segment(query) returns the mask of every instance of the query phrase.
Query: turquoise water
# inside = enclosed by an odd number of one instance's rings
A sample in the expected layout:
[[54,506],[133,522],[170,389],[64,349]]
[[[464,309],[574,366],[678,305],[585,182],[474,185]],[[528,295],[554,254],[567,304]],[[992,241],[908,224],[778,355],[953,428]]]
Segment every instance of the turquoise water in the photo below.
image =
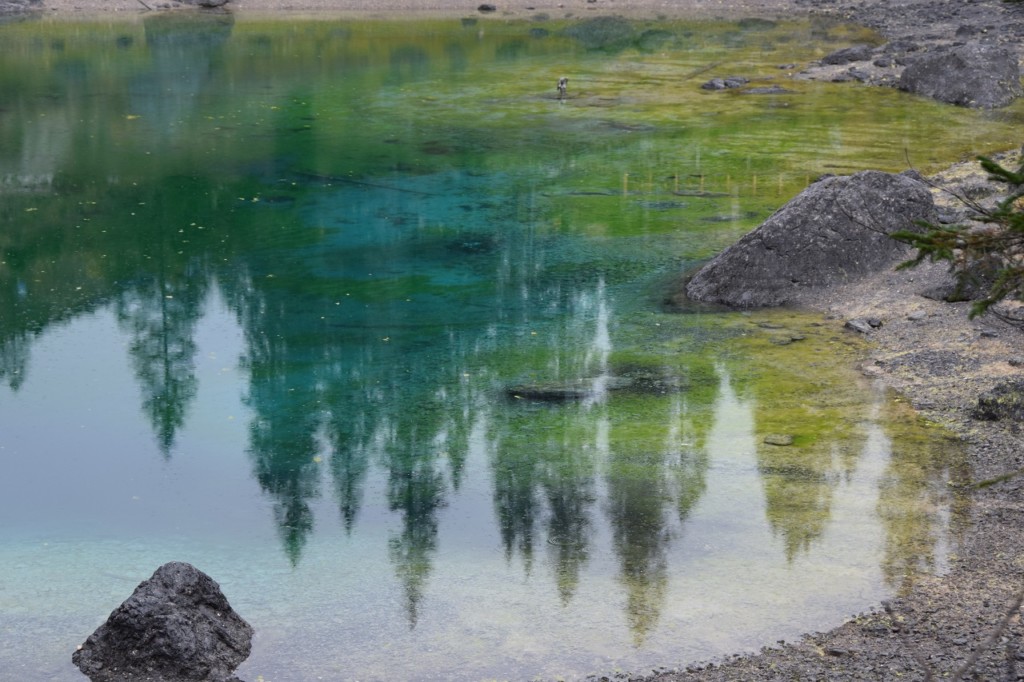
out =
[[[684,271],[750,229],[822,172],[943,162],[943,155],[1001,146],[1019,125],[1021,111],[955,112],[893,91],[787,81],[777,65],[807,60],[867,35],[844,26],[615,21],[586,25],[565,21],[266,21],[153,14],[137,20],[67,23],[37,20],[0,26],[0,477],[0,679],[75,680],[72,650],[161,562],[187,560],[213,576],[257,633],[242,679],[543,679],[680,665],[828,627],[944,567],[964,509],[946,485],[961,464],[955,444],[851,369],[863,346],[834,323],[796,312],[674,312],[662,303]],[[766,98],[700,91],[701,78],[736,72],[785,83],[794,93]],[[792,434],[792,447],[765,444],[767,434]],[[569,98],[559,102],[553,84],[568,74]]]

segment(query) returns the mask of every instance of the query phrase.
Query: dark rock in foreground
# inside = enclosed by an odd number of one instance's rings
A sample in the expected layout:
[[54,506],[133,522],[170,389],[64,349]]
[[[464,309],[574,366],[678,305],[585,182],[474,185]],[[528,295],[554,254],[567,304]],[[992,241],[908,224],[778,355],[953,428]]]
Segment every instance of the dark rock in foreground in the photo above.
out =
[[151,578],[141,583],[127,600],[121,604],[72,656],[73,663],[94,682],[125,682],[129,680],[150,680],[164,682],[223,682],[234,679],[232,673],[250,654],[253,630],[230,606],[216,582],[190,564],[172,561],[158,568]]
[[1023,93],[1020,82],[1021,73],[1017,57],[1008,50],[988,45],[972,43],[949,49],[939,49],[916,58],[902,73],[899,83],[899,89],[934,98],[943,102],[971,108],[992,108],[1006,106]]
[[936,222],[938,216],[927,186],[910,177],[865,170],[852,176],[830,177],[813,184],[771,216],[759,227],[728,248],[702,268],[687,285],[686,292],[692,300],[741,307],[763,307],[795,302],[810,289],[849,282],[892,265],[909,254],[908,248],[887,236],[894,230],[914,228],[916,221]]

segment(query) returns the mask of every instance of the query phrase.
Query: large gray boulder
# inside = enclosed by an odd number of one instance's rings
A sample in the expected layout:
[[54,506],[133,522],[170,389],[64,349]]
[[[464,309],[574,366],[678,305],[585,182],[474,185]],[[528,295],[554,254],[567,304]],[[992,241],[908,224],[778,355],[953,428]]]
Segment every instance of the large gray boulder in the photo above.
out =
[[188,563],[172,562],[159,567],[151,578],[141,583],[129,598],[113,611],[105,623],[98,628],[72,656],[73,663],[94,682],[120,682],[150,680],[157,682],[222,682],[235,679],[231,673],[249,656],[253,629],[231,607],[216,582]]
[[1022,94],[1020,68],[1016,56],[1007,49],[976,43],[971,43],[961,46],[936,50],[920,56],[907,66],[900,77],[899,89],[960,106],[975,108],[992,108],[1005,106]]
[[764,223],[714,258],[691,279],[686,288],[687,295],[694,300],[740,307],[762,307],[802,302],[817,288],[848,282],[889,267],[908,255],[910,249],[887,236],[893,231],[914,228],[916,221],[937,222],[936,210],[928,187],[912,177],[865,170],[852,176],[830,177],[813,184],[767,219]]

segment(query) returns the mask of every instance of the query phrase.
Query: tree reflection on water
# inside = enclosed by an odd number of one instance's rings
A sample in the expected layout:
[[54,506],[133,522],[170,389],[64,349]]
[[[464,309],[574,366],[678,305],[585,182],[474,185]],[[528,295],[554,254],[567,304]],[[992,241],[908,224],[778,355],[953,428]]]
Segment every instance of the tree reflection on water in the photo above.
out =
[[[905,588],[919,570],[933,570],[951,497],[944,484],[957,453],[850,377],[835,329],[813,326],[799,344],[777,346],[745,317],[726,313],[667,315],[651,302],[658,285],[681,267],[678,249],[711,239],[698,230],[678,241],[686,219],[656,213],[686,209],[686,202],[637,203],[617,171],[599,181],[577,172],[628,155],[638,165],[678,144],[701,154],[687,132],[634,147],[622,129],[604,121],[540,120],[535,107],[503,137],[472,114],[459,121],[423,91],[407,102],[403,90],[447,76],[466,79],[463,89],[492,87],[475,64],[504,65],[566,52],[566,41],[486,40],[471,31],[432,37],[316,28],[310,41],[271,31],[238,37],[230,19],[146,18],[140,45],[110,39],[77,69],[3,70],[11,103],[2,113],[0,163],[8,180],[0,189],[0,376],[14,395],[31,379],[33,344],[71,320],[111,308],[125,336],[142,409],[163,459],[172,460],[198,392],[196,334],[215,294],[233,314],[243,339],[241,392],[249,412],[247,455],[251,475],[268,501],[282,551],[296,569],[317,529],[316,503],[328,497],[349,537],[359,533],[361,513],[369,503],[384,505],[397,523],[382,534],[410,630],[423,622],[445,531],[445,511],[467,494],[465,480],[480,466],[503,562],[531,577],[543,564],[562,608],[569,609],[590,574],[612,564],[633,646],[640,649],[662,620],[674,576],[708,552],[709,520],[769,528],[749,552],[779,551],[790,564],[825,545],[851,490],[877,497],[873,511],[884,535],[882,570],[892,588]],[[515,384],[581,390],[563,402],[521,399],[506,390]],[[0,50],[14,66],[39,63],[41,47],[28,40]],[[717,215],[754,196],[736,195],[692,210]],[[713,480],[752,480],[737,500],[712,487]],[[792,447],[764,443],[771,433],[794,434]]]

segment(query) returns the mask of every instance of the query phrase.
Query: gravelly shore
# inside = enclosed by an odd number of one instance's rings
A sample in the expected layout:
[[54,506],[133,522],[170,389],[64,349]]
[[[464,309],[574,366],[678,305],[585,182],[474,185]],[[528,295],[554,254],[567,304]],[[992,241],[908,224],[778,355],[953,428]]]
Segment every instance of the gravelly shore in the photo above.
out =
[[[858,284],[821,292],[807,305],[821,311],[827,323],[839,326],[852,317],[877,317],[884,323],[871,334],[871,350],[861,371],[899,392],[928,419],[944,425],[967,444],[970,469],[965,480],[952,480],[949,485],[963,487],[969,502],[963,546],[957,547],[947,574],[921,578],[909,593],[850,619],[837,629],[682,670],[614,676],[647,682],[695,680],[907,680],[948,679],[970,662],[970,672],[961,679],[1024,680],[1024,650],[1019,649],[1024,633],[1015,599],[1024,587],[1024,475],[981,487],[972,484],[1024,469],[1024,440],[1020,423],[980,421],[971,416],[979,394],[1010,377],[1024,378],[1024,332],[993,317],[968,319],[969,303],[943,303],[920,295],[946,276],[942,267],[930,266],[918,270],[884,273]],[[909,38],[924,45],[955,42],[965,37],[1010,47],[1024,58],[1024,4],[987,0],[641,0],[490,1],[497,6],[497,16],[527,15],[541,11],[557,16],[587,16],[599,13],[784,18],[813,15],[864,24],[890,39]],[[335,12],[383,14],[399,11],[475,14],[480,3],[445,0],[233,0],[228,6],[235,12]],[[0,0],[0,13],[84,14],[143,11],[138,0]],[[947,185],[979,172],[974,163],[955,165],[936,179]],[[811,65],[809,77],[831,76]]]

